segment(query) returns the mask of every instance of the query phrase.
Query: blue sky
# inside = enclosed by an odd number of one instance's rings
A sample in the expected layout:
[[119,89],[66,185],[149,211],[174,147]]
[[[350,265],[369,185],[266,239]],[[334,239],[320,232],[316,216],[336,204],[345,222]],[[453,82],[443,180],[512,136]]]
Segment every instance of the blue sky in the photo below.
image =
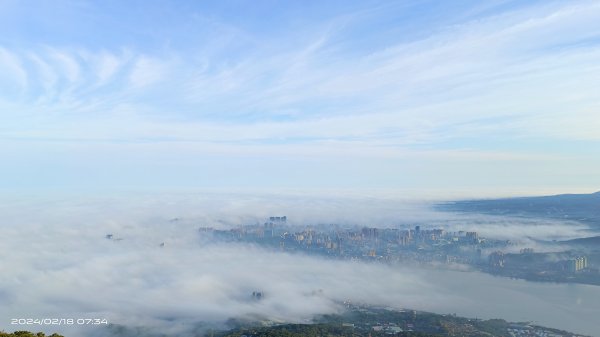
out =
[[483,194],[546,191],[592,191],[600,189],[600,3],[596,1],[264,1],[43,1],[0,1],[0,190],[160,188],[380,189],[448,192],[461,191]]

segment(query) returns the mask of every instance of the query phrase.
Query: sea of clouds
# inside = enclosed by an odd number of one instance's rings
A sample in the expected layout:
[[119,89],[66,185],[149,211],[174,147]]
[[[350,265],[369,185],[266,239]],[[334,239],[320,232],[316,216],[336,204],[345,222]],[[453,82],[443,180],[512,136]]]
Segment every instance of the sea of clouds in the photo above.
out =
[[[448,230],[475,230],[486,236],[515,240],[516,247],[540,244],[526,237],[545,240],[562,239],[592,235],[594,231],[580,223],[443,213],[433,211],[430,202],[412,201],[395,198],[254,194],[180,193],[176,194],[142,194],[114,196],[4,197],[0,207],[0,238],[0,329],[9,330],[25,329],[50,332],[59,331],[72,336],[148,336],[162,333],[193,336],[212,326],[222,327],[228,319],[265,319],[283,322],[308,322],[314,315],[341,312],[344,301],[393,307],[443,311],[473,305],[472,299],[451,291],[432,278],[430,273],[412,268],[327,259],[299,254],[289,254],[240,243],[206,243],[198,233],[198,227],[229,228],[240,225],[262,223],[271,215],[287,215],[290,223],[300,225],[337,223],[346,226],[367,226],[405,228],[419,224],[424,228],[442,227]],[[14,318],[106,318],[110,323],[127,328],[79,326],[14,326],[9,323]],[[252,291],[263,291],[264,297],[260,301],[252,298]]]

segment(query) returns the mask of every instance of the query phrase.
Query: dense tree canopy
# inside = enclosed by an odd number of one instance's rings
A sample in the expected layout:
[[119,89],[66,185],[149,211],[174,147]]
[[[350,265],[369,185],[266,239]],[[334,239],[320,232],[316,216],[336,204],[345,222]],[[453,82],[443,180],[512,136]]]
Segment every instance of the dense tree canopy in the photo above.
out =
[[54,333],[51,335],[47,336],[42,332],[35,333],[27,331],[16,331],[12,333],[0,332],[0,337],[64,337],[64,336]]

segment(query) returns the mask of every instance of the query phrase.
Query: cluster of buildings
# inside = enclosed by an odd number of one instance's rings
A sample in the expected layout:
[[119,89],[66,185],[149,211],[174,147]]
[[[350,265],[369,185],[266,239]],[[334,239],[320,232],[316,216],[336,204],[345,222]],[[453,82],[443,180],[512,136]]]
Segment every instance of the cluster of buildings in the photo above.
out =
[[587,257],[583,256],[580,256],[566,261],[566,269],[570,272],[576,272],[581,271],[587,268],[588,266]]
[[291,252],[304,252],[355,260],[378,260],[391,262],[438,263],[481,263],[483,249],[506,246],[507,241],[490,240],[482,238],[474,231],[464,231],[452,232],[439,228],[425,229],[418,225],[410,228],[343,227],[335,225],[299,226],[288,225],[286,216],[272,216],[265,223],[237,227],[225,230],[203,227],[199,228],[199,232],[221,240],[253,243]]
[[488,255],[488,268],[493,271],[510,270],[516,271],[521,270],[527,270],[531,272],[543,272],[547,273],[552,272],[571,274],[586,270],[588,267],[588,260],[586,256],[581,256],[569,257],[562,254],[562,259],[557,260],[557,254],[549,253],[539,253],[535,254],[531,248],[521,249],[520,254],[509,253],[505,253],[501,251],[495,251]]
[[495,251],[488,255],[487,264],[477,266],[481,270],[493,274],[535,281],[552,282],[582,283],[587,284],[600,285],[600,270],[594,265],[589,264],[588,256],[582,255],[582,250],[567,250],[555,252],[541,252],[537,253],[529,248],[523,249],[518,253],[504,252],[500,250]]
[[512,249],[513,242],[482,237],[475,231],[450,231],[440,228],[423,228],[419,225],[409,228],[344,227],[337,225],[293,226],[288,224],[286,216],[272,216],[262,224],[245,225],[225,230],[203,227],[198,230],[203,234],[218,240],[244,242],[255,244],[289,252],[302,252],[352,260],[364,260],[417,265],[466,264],[486,272],[520,278],[548,281],[569,281],[583,277],[594,278],[593,273],[589,273],[587,256],[564,255],[559,258],[542,253],[536,253],[530,248],[523,248],[517,253],[506,253]]
[[504,268],[505,264],[505,254],[501,251],[496,251],[492,253],[491,253],[488,258],[490,267],[495,269],[500,268]]
[[511,337],[579,337],[578,335],[553,331],[549,329],[537,326],[533,326],[529,324],[517,323],[511,323],[508,329],[508,332]]

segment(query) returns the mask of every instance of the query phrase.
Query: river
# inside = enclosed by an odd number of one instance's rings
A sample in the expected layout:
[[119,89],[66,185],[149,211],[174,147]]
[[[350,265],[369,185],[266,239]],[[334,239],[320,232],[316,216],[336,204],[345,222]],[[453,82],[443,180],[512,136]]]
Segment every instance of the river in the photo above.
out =
[[433,311],[440,313],[455,313],[460,316],[483,318],[501,318],[511,321],[529,321],[540,325],[593,336],[600,336],[600,324],[598,320],[600,309],[600,287],[592,285],[545,283],[527,281],[494,276],[478,272],[445,271],[437,270],[419,270],[418,274],[444,293],[451,294],[455,297],[456,301],[441,301],[437,303],[424,303],[422,307],[417,309]]

